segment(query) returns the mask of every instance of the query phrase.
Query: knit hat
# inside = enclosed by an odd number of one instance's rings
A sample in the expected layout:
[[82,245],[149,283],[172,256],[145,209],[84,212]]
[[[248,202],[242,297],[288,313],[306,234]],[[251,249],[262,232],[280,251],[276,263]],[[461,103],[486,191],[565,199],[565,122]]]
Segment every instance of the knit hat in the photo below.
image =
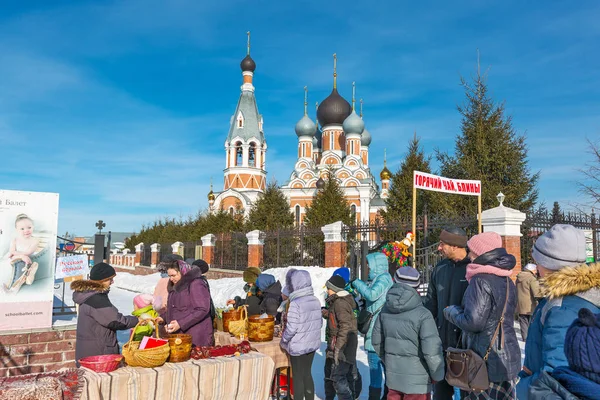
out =
[[440,234],[439,240],[449,245],[463,248],[467,248],[467,236],[465,231],[459,228],[445,228]]
[[249,267],[243,271],[243,280],[247,283],[255,283],[259,275],[261,275],[261,271],[259,268],[255,267]]
[[349,269],[345,267],[343,267],[336,269],[333,273],[333,275],[337,275],[342,277],[347,284],[350,280],[350,271]]
[[394,275],[394,281],[397,283],[402,283],[414,288],[420,287],[421,281],[421,274],[416,269],[411,267],[405,266],[397,269]]
[[209,269],[209,264],[208,266],[207,262],[202,259],[199,259],[192,262],[191,265],[194,266],[198,267],[201,270],[202,274],[206,274],[207,273]]
[[565,353],[568,363],[570,369],[600,384],[600,346],[597,345],[600,343],[600,314],[595,315],[587,308],[581,308],[578,313],[578,317],[571,325],[567,331],[564,346]]
[[262,291],[264,291],[277,281],[276,280],[274,276],[270,274],[263,273],[258,276],[255,282],[257,287]]
[[502,248],[502,240],[499,234],[495,232],[484,232],[479,234],[472,237],[468,242],[468,246],[469,250],[477,256],[479,256],[497,248]]
[[93,266],[90,273],[90,279],[94,281],[105,281],[111,279],[116,276],[116,272],[114,268],[110,265],[106,263],[102,262]]
[[532,255],[537,264],[549,270],[558,270],[567,266],[576,266],[586,262],[586,238],[583,231],[572,226],[564,224],[556,224],[537,239],[532,250]]
[[536,264],[528,263],[525,267],[526,270],[531,271],[536,271],[537,267]]
[[341,276],[337,275],[332,275],[330,279],[326,282],[326,287],[331,290],[337,293],[338,292],[345,290],[346,283],[344,279]]

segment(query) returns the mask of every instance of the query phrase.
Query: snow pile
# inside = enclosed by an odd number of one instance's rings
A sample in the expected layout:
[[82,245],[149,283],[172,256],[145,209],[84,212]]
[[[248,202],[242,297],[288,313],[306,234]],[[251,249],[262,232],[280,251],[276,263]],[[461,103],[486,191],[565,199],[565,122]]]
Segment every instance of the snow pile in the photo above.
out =
[[[325,283],[331,276],[335,269],[331,268],[307,267],[288,267],[286,268],[275,268],[264,270],[263,273],[267,273],[273,275],[275,279],[280,281],[282,288],[285,286],[285,278],[288,271],[292,268],[306,270],[311,274],[312,284],[315,296],[320,300],[323,307],[325,304]],[[215,307],[224,308],[228,299],[232,299],[236,296],[245,297],[243,289],[245,284],[242,278],[224,278],[216,280],[209,280],[211,294]]]
[[123,272],[118,272],[115,277],[113,285],[119,288],[135,292],[142,293],[153,294],[156,285],[161,277],[160,273],[156,273],[148,275],[135,275]]
[[[272,275],[281,282],[282,288],[285,286],[285,278],[288,271],[293,268],[307,270],[311,275],[313,291],[324,307],[325,297],[325,283],[331,276],[335,269],[331,268],[307,267],[288,267],[286,268],[275,268],[264,270],[263,273],[267,273]],[[225,278],[214,280],[209,280],[211,292],[211,296],[216,307],[222,308],[226,307],[227,300],[232,299],[236,296],[245,297],[243,288],[245,284],[241,276],[240,278]],[[144,293],[153,294],[155,286],[161,278],[160,273],[148,275],[134,275],[127,273],[119,272],[114,279],[114,286],[118,288],[138,293]]]

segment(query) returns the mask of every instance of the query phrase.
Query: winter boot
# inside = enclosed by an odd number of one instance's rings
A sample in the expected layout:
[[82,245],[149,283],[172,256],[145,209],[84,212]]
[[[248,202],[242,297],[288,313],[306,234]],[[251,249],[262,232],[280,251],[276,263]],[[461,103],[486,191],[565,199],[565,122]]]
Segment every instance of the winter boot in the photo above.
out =
[[376,388],[369,386],[369,395],[368,400],[380,400],[381,396],[381,388]]

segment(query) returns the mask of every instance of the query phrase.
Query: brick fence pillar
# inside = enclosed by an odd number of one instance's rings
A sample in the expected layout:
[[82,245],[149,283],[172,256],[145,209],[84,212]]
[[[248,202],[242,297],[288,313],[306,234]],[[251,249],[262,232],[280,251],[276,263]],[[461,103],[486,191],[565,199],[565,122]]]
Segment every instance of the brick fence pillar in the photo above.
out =
[[517,263],[511,276],[514,281],[517,274],[522,270],[521,259],[521,226],[526,217],[526,214],[517,210],[502,205],[504,196],[500,193],[498,197],[500,204],[499,206],[482,212],[482,221],[483,231],[488,232],[497,232],[502,238],[502,243],[507,252],[515,256]]
[[346,240],[342,232],[345,225],[340,221],[324,226],[321,229],[324,234],[325,250],[325,267],[339,268],[346,264],[346,258],[347,254],[346,249]]
[[135,246],[135,266],[140,266],[144,251],[144,243],[142,242]]
[[182,242],[178,241],[179,242],[176,242],[171,245],[173,255],[174,254],[179,255],[183,257],[184,255],[184,245]]
[[263,267],[264,233],[259,230],[255,230],[246,234],[248,241],[248,267],[256,267],[261,268]]
[[206,261],[209,266],[212,266],[214,259],[214,249],[216,240],[216,236],[213,234],[208,234],[202,237],[201,236],[202,246],[202,254],[204,261]]
[[159,264],[160,260],[159,261],[160,255],[160,249],[161,245],[159,243],[155,243],[151,245],[151,267],[155,267]]

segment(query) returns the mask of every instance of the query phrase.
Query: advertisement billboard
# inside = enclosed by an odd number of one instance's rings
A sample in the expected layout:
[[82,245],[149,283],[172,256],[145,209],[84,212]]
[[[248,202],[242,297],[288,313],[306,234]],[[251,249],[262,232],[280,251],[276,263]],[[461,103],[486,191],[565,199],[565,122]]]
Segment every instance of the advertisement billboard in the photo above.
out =
[[59,195],[54,193],[31,192],[4,190],[0,190],[0,331],[50,327],[52,323],[52,315],[54,292],[54,278],[56,251]]

